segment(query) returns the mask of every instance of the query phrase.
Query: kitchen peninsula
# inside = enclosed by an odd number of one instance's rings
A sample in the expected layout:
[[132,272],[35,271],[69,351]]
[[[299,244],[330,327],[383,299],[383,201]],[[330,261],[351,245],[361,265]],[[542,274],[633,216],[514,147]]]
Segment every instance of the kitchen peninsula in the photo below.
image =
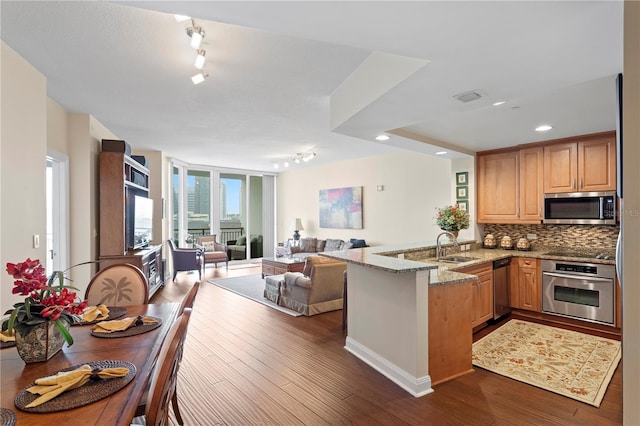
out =
[[[348,288],[348,331],[345,345],[346,349],[416,397],[431,393],[433,384],[461,375],[471,371],[471,287],[477,276],[439,269],[437,264],[403,259],[403,253],[432,252],[435,245],[428,242],[402,245],[373,247],[321,253],[321,255],[347,261]],[[430,346],[437,347],[437,359]],[[430,294],[435,300],[430,302]]]

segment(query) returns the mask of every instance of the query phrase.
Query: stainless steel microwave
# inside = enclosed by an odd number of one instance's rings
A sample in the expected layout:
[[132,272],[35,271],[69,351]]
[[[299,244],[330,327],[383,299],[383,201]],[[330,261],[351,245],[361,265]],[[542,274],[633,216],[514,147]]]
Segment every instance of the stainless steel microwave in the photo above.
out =
[[616,191],[608,191],[606,192],[587,192],[565,193],[553,193],[544,195],[544,218],[543,223],[548,224],[580,224],[603,225],[615,225],[617,220],[616,209]]

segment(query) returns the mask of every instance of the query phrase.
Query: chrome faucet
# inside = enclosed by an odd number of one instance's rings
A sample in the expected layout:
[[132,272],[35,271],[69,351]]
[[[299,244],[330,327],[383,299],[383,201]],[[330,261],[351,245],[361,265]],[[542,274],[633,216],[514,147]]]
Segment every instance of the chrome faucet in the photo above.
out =
[[452,243],[453,243],[453,247],[457,247],[458,246],[458,242],[456,236],[452,233],[448,231],[444,231],[437,236],[436,243],[436,258],[438,261],[442,255],[442,257],[446,256],[446,251],[447,251],[446,247],[444,248],[441,246],[440,239],[443,235],[447,235]]

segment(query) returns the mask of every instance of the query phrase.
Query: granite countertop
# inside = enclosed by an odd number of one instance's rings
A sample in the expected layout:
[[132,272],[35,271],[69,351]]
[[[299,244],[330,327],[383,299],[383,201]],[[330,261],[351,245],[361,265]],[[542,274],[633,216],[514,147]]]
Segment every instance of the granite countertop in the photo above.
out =
[[[435,242],[419,242],[415,243],[382,246],[321,253],[321,255],[360,265],[395,273],[403,273],[430,270],[430,285],[443,285],[464,282],[477,277],[456,271],[472,266],[509,257],[525,257],[541,259],[548,259],[575,262],[597,263],[615,265],[615,249],[572,249],[560,247],[536,247],[529,251],[478,248],[468,251],[453,253],[458,255],[476,258],[467,262],[455,263],[438,262],[434,255]],[[478,246],[474,240],[468,241],[458,241],[460,245],[472,244]],[[603,254],[610,259],[595,258]],[[565,255],[570,250],[571,256]]]

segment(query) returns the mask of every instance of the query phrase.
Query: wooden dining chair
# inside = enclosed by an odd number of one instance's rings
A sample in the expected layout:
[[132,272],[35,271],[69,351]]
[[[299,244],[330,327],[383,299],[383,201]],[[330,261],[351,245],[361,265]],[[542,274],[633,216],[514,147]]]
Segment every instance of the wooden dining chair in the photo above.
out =
[[129,264],[116,264],[105,267],[96,273],[91,280],[85,293],[85,298],[90,306],[101,304],[114,307],[147,304],[149,299],[149,287],[147,279],[141,270],[136,266]]
[[169,424],[168,418],[169,412],[169,400],[171,402],[178,425],[184,425],[178,406],[177,395],[177,383],[178,371],[182,358],[184,343],[186,339],[189,320],[192,310],[186,306],[181,315],[177,318],[168,334],[159,354],[157,362],[152,374],[148,391],[138,407],[137,416],[144,415],[144,421],[134,417],[134,424],[140,424],[156,426],[164,426]]
[[185,308],[193,308],[196,296],[200,285],[200,281],[196,281],[194,285],[193,285],[191,289],[183,299],[178,312],[180,313],[184,312]]

